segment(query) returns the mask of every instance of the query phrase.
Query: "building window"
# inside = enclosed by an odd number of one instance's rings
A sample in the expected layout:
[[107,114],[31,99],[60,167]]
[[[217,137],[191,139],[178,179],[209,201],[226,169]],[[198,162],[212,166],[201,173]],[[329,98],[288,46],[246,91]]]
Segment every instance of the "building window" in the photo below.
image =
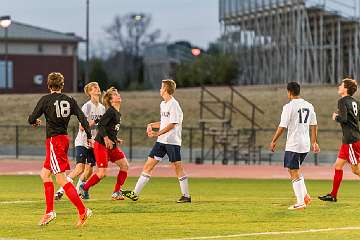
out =
[[67,45],[62,45],[61,47],[62,55],[67,55],[68,53],[68,49]]
[[43,53],[43,45],[42,44],[38,44],[38,53]]
[[0,88],[5,89],[9,89],[13,88],[13,63],[10,61],[7,62],[7,68],[8,72],[7,81],[6,80],[6,76],[5,71],[6,65],[4,60],[0,61]]

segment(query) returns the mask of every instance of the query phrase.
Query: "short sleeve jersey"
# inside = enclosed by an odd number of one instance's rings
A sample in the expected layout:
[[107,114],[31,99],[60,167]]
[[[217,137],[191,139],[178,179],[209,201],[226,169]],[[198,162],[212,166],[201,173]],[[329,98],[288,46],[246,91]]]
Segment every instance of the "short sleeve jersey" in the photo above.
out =
[[91,138],[91,132],[87,121],[83,113],[74,98],[68,96],[62,93],[52,93],[42,97],[38,102],[35,108],[31,114],[28,119],[29,124],[34,124],[39,117],[43,114],[45,115],[46,123],[46,134],[47,138],[59,135],[67,135],[67,129],[70,119],[71,115],[75,115],[84,128],[86,133],[87,137]]
[[112,106],[108,108],[104,114],[100,119],[98,125],[98,132],[94,140],[103,145],[105,145],[104,137],[108,136],[107,137],[114,142],[115,147],[116,146],[117,138],[118,131],[120,130],[121,116],[121,114]]
[[303,99],[292,99],[288,104],[284,105],[279,126],[280,127],[287,128],[287,138],[285,151],[289,151],[299,153],[306,153],[310,151],[310,138],[309,131],[310,125],[317,125],[316,113],[315,113],[313,105]]
[[[95,104],[90,100],[82,106],[82,110],[84,114],[88,121],[89,123],[92,119],[93,121],[97,122],[105,112],[105,107],[101,103]],[[82,146],[87,147],[87,137],[85,131],[79,129],[78,133],[75,140],[75,146]],[[97,128],[98,128],[97,124],[91,127],[91,133],[93,140],[98,132]]]
[[161,116],[160,125],[160,131],[171,123],[176,123],[175,127],[168,132],[159,136],[158,137],[157,142],[159,142],[165,144],[177,145],[181,146],[182,123],[183,119],[183,113],[181,108],[177,100],[173,97],[167,102],[163,101],[162,101],[160,105],[160,112]]
[[359,120],[358,105],[359,107],[358,101],[352,97],[350,96],[346,96],[338,100],[338,117],[337,115],[336,121],[340,123],[341,125],[342,130],[343,134],[342,142],[345,144],[351,144],[355,142],[360,141]]

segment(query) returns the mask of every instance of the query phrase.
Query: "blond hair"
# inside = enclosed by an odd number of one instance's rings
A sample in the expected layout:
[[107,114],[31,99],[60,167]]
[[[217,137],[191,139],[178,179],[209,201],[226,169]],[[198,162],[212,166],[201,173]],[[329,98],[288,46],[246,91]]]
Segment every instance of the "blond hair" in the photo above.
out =
[[63,89],[64,85],[64,77],[61,73],[57,72],[53,72],[48,75],[47,84],[49,89],[54,91],[58,91]]
[[98,86],[100,85],[96,82],[89,82],[89,83],[85,85],[84,89],[84,93],[88,96],[90,97],[90,94],[89,93],[92,88],[92,87],[97,86]]
[[166,80],[162,80],[162,84],[163,83],[168,94],[173,95],[175,92],[176,88],[176,84],[174,80],[170,79],[164,79]]
[[119,91],[114,87],[110,87],[105,93],[103,97],[103,103],[105,106],[107,108],[111,106],[111,102],[113,94]]

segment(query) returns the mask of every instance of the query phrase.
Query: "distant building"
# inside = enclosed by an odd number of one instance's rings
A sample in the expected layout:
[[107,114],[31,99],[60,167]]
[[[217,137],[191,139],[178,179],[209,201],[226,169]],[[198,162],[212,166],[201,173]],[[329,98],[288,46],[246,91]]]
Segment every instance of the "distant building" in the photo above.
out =
[[47,92],[46,80],[49,73],[54,71],[63,73],[65,80],[65,92],[76,92],[78,83],[78,44],[82,39],[72,33],[63,33],[22,23],[13,21],[8,30],[8,79],[7,84],[5,78],[5,33],[3,28],[0,28],[0,93],[32,93]]
[[157,89],[161,86],[161,80],[174,77],[177,65],[183,62],[189,62],[194,60],[194,57],[191,52],[192,48],[191,44],[187,42],[176,42],[171,44],[165,43],[158,43],[146,48],[144,51],[144,80],[146,88]]

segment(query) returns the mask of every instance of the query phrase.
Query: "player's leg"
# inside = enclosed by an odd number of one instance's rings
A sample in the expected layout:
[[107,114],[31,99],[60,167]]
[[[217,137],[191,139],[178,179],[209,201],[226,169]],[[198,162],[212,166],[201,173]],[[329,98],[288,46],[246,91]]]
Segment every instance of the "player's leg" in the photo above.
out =
[[42,180],[44,188],[45,197],[46,205],[46,210],[44,215],[39,223],[40,226],[46,225],[56,218],[56,214],[54,211],[54,197],[53,199],[54,193],[54,186],[53,181],[51,177],[51,171],[43,167],[41,171],[40,176]]
[[342,144],[338,154],[338,157],[334,165],[334,170],[333,185],[331,193],[325,194],[327,195],[319,196],[318,198],[323,201],[327,201],[336,202],[337,200],[337,196],[340,185],[342,181],[343,175],[343,168],[346,163],[346,162],[350,162],[350,158],[349,154],[350,146],[349,144]]
[[190,203],[191,201],[191,197],[189,193],[188,178],[185,173],[181,160],[180,146],[176,145],[172,145],[168,144],[169,145],[165,145],[167,155],[168,155],[169,159],[179,181],[180,189],[182,194],[181,198],[176,202],[180,203]]
[[108,159],[109,157],[107,148],[103,145],[97,142],[95,142],[94,147],[94,154],[97,166],[98,167],[95,173],[94,172],[90,178],[89,178],[85,184],[80,185],[79,192],[81,196],[86,198],[87,193],[90,188],[98,183],[104,178],[106,174],[106,170],[108,166]]
[[[77,163],[75,167],[67,176],[67,181],[73,183],[73,179],[80,175],[83,172],[84,168],[84,164],[82,163]],[[61,200],[62,197],[64,193],[64,189],[61,187],[60,187],[55,194],[55,200]]]
[[69,141],[68,136],[64,135],[59,135],[55,137],[52,137],[50,142],[51,162],[53,166],[53,174],[55,174],[57,183],[62,186],[66,194],[69,199],[77,209],[79,216],[79,220],[77,226],[80,226],[84,224],[86,220],[91,214],[91,210],[86,209],[77,192],[74,186],[71,182],[68,182],[66,176],[65,171],[70,169],[70,167],[67,155],[69,145]]
[[305,191],[303,188],[302,180],[300,176],[300,172],[299,171],[301,163],[301,154],[295,152],[285,151],[284,160],[284,167],[287,168],[289,173],[292,184],[293,190],[296,197],[297,203],[289,207],[290,210],[297,209],[302,209],[306,207],[304,200],[305,198]]
[[[84,170],[80,176],[78,180],[78,182],[76,186],[77,191],[80,192],[80,186],[86,182],[91,176],[93,172],[93,166],[97,165],[96,164],[96,162],[93,149],[86,149],[86,154],[83,154],[87,157],[86,158],[84,161]],[[90,197],[89,193],[88,191],[84,191],[82,196],[84,200],[85,199],[89,199]]]
[[91,216],[92,212],[91,210],[86,208],[79,196],[76,190],[76,189],[72,183],[67,181],[66,174],[62,172],[56,174],[56,180],[59,185],[63,187],[65,193],[74,206],[77,208],[79,216],[79,220],[77,224],[78,227],[84,224],[87,219],[87,218]]
[[129,165],[128,161],[125,156],[119,160],[116,160],[114,163],[119,166],[119,171],[117,177],[117,179],[112,196],[112,199],[115,200],[124,200],[123,194],[122,193],[121,188],[124,184],[126,180],[128,175],[128,171]]
[[137,182],[133,191],[124,190],[123,193],[127,198],[129,198],[134,201],[137,201],[141,192],[144,187],[149,181],[151,177],[152,172],[156,165],[162,160],[166,153],[166,152],[164,144],[162,144],[158,142],[156,142],[151,151],[145,164],[143,168],[143,170]]

